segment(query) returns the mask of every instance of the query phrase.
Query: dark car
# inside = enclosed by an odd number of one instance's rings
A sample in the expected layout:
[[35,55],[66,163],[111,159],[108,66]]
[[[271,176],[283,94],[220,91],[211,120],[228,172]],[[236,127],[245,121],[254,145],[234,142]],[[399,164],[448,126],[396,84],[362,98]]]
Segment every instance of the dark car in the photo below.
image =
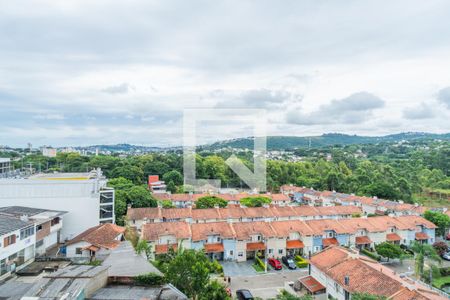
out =
[[448,252],[443,254],[442,255],[441,257],[445,260],[448,261],[450,261],[450,252]]
[[296,265],[294,259],[290,256],[283,256],[282,259],[283,264],[284,264],[290,269],[296,269]]
[[245,289],[241,289],[236,291],[236,295],[238,300],[253,300],[254,298],[250,291]]
[[269,264],[276,270],[280,270],[282,269],[282,265],[280,261],[277,259],[273,258],[269,258],[268,261]]
[[400,244],[400,248],[404,250],[405,253],[410,255],[414,255],[414,253],[410,248],[409,250],[408,246],[402,244],[401,246]]

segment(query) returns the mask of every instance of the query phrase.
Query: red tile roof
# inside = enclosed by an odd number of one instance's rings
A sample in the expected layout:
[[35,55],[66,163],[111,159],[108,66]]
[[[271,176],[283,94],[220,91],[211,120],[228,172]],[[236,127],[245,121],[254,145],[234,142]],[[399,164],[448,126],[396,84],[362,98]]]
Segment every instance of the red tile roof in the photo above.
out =
[[163,254],[168,252],[169,248],[172,248],[175,252],[177,249],[177,244],[164,244],[160,245],[156,245],[155,248],[155,253],[158,254]]
[[415,239],[418,240],[428,240],[429,238],[429,237],[426,233],[422,232],[416,232],[415,235]]
[[398,234],[394,233],[390,233],[386,235],[386,240],[389,241],[401,241],[401,237]]
[[65,244],[69,245],[74,244],[83,241],[92,244],[92,245],[100,248],[113,249],[117,247],[121,243],[117,238],[125,232],[125,228],[118,226],[114,224],[107,223],[105,224],[99,225],[91,228],[83,232]]
[[336,238],[324,238],[326,239],[322,239],[322,243],[323,247],[327,247],[333,245],[339,245],[339,243]]
[[276,237],[277,234],[270,224],[266,222],[244,222],[240,223],[233,223],[233,227],[237,238],[241,240],[245,240],[250,239],[251,235],[255,235],[259,234],[266,238],[269,237]]
[[212,222],[210,223],[199,223],[191,225],[192,235],[192,240],[195,241],[207,240],[209,235],[219,235],[222,239],[231,238],[235,237],[235,233],[230,223],[222,222]]
[[204,247],[206,253],[213,253],[224,252],[224,247],[222,243],[217,243],[213,244],[205,244]]
[[160,222],[158,223],[148,223],[143,225],[141,231],[142,229],[142,238],[148,241],[156,241],[161,236],[168,235],[172,235],[179,239],[187,239],[191,237],[191,232],[189,224],[185,222]]
[[286,243],[286,249],[299,249],[304,248],[304,243],[300,240],[287,240]]
[[246,246],[246,250],[249,251],[265,250],[266,249],[266,245],[262,242],[254,242],[252,243],[247,243]]
[[318,282],[314,277],[310,276],[305,276],[307,277],[300,278],[299,280],[306,289],[313,294],[326,289],[323,285]]
[[368,236],[360,236],[356,237],[356,245],[364,245],[371,244],[372,242],[369,238]]

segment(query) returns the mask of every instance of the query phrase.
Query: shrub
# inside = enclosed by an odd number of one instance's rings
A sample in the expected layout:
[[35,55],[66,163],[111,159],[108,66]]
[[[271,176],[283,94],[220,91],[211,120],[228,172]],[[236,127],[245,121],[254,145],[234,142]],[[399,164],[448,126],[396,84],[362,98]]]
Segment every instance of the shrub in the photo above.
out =
[[266,269],[266,265],[265,264],[259,257],[255,257],[256,263],[264,270]]
[[445,267],[447,268],[440,268],[440,272],[442,276],[450,276],[450,267]]
[[135,283],[139,285],[152,286],[159,286],[164,284],[165,283],[165,279],[164,277],[154,273],[149,273],[145,274],[139,275],[134,278]]
[[219,274],[223,274],[223,268],[221,264],[216,260],[213,260],[210,264],[210,272],[213,273]]
[[298,268],[304,268],[308,267],[309,263],[310,262],[299,255],[296,255],[295,258],[295,262]]
[[448,247],[447,243],[443,241],[438,241],[440,242],[435,242],[433,245],[433,247],[439,255],[442,255],[448,251]]
[[367,256],[377,261],[380,261],[382,257],[377,254],[373,252],[371,252],[365,249],[362,249],[361,252],[362,253]]

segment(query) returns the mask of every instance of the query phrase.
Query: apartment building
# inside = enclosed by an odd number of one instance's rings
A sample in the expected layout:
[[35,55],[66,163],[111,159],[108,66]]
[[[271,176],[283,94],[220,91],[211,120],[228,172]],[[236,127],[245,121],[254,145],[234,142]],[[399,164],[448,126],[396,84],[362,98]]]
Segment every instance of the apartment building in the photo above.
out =
[[61,239],[62,241],[71,239],[85,230],[94,226],[105,223],[114,223],[114,190],[106,186],[107,180],[102,174],[100,170],[95,170],[89,173],[69,173],[39,174],[25,178],[15,179],[0,179],[0,202],[3,205],[17,205],[29,207],[39,207],[45,209],[67,211],[64,219],[65,223],[61,231]]
[[444,295],[430,289],[417,281],[414,281],[406,277],[401,277],[392,270],[366,257],[360,256],[357,252],[337,246],[332,246],[314,255],[310,259],[310,268],[309,275],[299,279],[300,283],[310,294],[325,293],[329,299],[346,300],[352,299],[352,294],[357,293],[366,293],[394,300],[413,299],[433,299],[437,300],[444,299],[448,299]]
[[281,206],[247,207],[235,206],[231,205],[225,208],[195,209],[190,207],[184,208],[173,208],[167,209],[159,207],[153,208],[135,208],[129,207],[127,213],[128,224],[140,230],[144,223],[184,221],[190,223],[229,222],[247,222],[264,221],[268,222],[272,221],[293,220],[336,219],[352,218],[352,216],[361,214],[361,208],[354,206],[319,207],[303,206]]
[[66,212],[25,207],[12,206],[10,207],[0,207],[0,279],[9,275],[10,273],[20,269],[34,260],[35,256],[44,254],[50,248],[57,245],[60,232],[62,228],[62,217]]
[[388,242],[408,245],[415,241],[426,243],[434,243],[434,237],[435,225],[421,217],[415,216],[407,216],[397,217],[381,216],[368,218],[308,220],[233,222],[216,222],[194,223],[183,221],[147,223],[142,225],[141,237],[151,244],[156,254],[166,253],[170,247],[176,248],[182,242],[184,249],[203,249],[212,258],[237,261],[243,261],[254,258],[257,253],[278,258],[287,254],[300,254],[307,255],[319,252],[330,246],[342,246],[356,248],[373,248],[377,243]]
[[0,158],[0,178],[2,174],[6,174],[10,172],[11,168],[11,163],[10,158]]

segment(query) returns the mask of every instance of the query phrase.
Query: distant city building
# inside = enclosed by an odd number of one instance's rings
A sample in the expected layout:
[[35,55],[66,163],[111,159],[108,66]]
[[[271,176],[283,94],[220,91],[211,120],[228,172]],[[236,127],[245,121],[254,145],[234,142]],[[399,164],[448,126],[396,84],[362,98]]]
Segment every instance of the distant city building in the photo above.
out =
[[44,254],[47,250],[56,245],[59,241],[60,232],[62,228],[62,216],[67,212],[16,206],[0,207],[0,278],[6,277],[12,272],[20,269],[34,260],[35,256]]
[[159,180],[159,176],[157,175],[149,175],[148,180],[148,186],[151,191],[156,194],[159,193],[166,193],[166,185],[164,181]]
[[1,175],[1,174],[5,174],[10,172],[11,170],[11,163],[10,158],[0,158],[0,177]]
[[42,147],[41,151],[43,156],[50,157],[56,157],[57,153],[57,149],[49,147],[44,147],[46,146]]
[[89,228],[106,223],[114,223],[114,189],[107,187],[107,181],[100,170],[95,170],[89,173],[70,173],[38,174],[27,178],[13,179],[0,179],[0,203],[3,205],[20,205],[30,207],[38,207],[46,209],[53,209],[67,211],[65,218],[65,225],[61,232],[61,241],[72,239],[77,235]]

